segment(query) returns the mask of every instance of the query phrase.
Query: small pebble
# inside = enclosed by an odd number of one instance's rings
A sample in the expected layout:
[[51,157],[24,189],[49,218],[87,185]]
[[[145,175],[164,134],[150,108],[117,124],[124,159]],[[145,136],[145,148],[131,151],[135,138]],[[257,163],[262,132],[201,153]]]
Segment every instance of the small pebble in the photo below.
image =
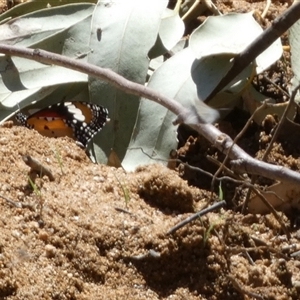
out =
[[46,256],[47,258],[51,258],[55,256],[56,252],[56,248],[52,245],[48,244],[45,247]]
[[49,237],[49,235],[47,231],[43,230],[41,230],[38,235],[38,238],[43,241],[47,241]]

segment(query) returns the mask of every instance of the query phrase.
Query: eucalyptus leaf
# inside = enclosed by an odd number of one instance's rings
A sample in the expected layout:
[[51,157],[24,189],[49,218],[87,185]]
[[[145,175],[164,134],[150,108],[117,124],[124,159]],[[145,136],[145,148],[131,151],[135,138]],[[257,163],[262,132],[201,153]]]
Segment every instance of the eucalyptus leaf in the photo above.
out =
[[[122,162],[123,168],[128,171],[133,171],[138,166],[149,164],[158,163],[166,165],[171,150],[177,148],[177,144],[176,135],[177,137],[176,127],[172,125],[172,121],[174,121],[175,117],[170,111],[159,105],[146,99],[142,99],[139,112],[139,116],[136,123],[131,140],[131,142],[127,150],[126,155]],[[155,81],[151,86],[152,87],[156,85]]]
[[[9,21],[10,19],[25,15],[35,11],[53,7],[62,6],[68,4],[74,3],[74,4],[78,3],[82,3],[82,1],[80,0],[59,0],[61,1],[53,0],[36,0],[38,1],[32,0],[34,1],[29,1],[21,3],[13,7],[7,11],[0,15],[0,23]],[[94,5],[95,1],[93,0],[86,0],[83,2],[88,3],[93,3]]]
[[[203,24],[200,25],[192,34],[190,40],[190,46],[197,58],[219,54],[237,54],[244,50],[250,43],[261,34],[263,30],[253,17],[253,12],[242,14],[236,14],[236,13],[219,16],[208,17]],[[280,38],[269,47],[269,48],[256,58],[256,73],[260,73],[266,69],[282,56],[282,48]]]
[[291,52],[291,64],[292,70],[294,74],[293,82],[293,86],[296,87],[300,82],[300,59],[299,61],[300,53],[300,42],[299,38],[300,32],[300,21],[298,21],[290,28],[289,33],[289,41]]
[[[29,106],[26,106],[30,103],[23,102],[24,106],[19,106],[26,114],[30,114],[32,110],[44,108],[50,105],[63,101],[86,101],[88,98],[88,89],[87,82],[77,82],[75,83],[68,83],[58,84],[54,86],[46,87],[40,91],[40,95],[44,90],[44,96],[40,99],[36,101],[31,101]],[[52,92],[51,90],[52,87]]]
[[[88,54],[88,62],[101,67],[108,68],[123,76],[128,79],[141,84],[145,83],[149,62],[147,55],[157,38],[159,28],[162,14],[167,4],[167,1],[152,1],[142,0],[120,1],[98,1],[98,3],[93,14],[89,47],[94,50]],[[104,128],[103,133],[107,137],[104,141],[101,137],[96,136],[94,140],[95,144],[94,147],[96,158],[98,162],[106,162],[111,150],[114,150],[121,161],[124,157],[130,140],[136,119],[139,103],[138,97],[126,94],[112,86],[106,82],[90,77],[89,80],[90,98],[92,102],[100,104],[108,108],[110,121]]]
[[37,62],[33,61],[29,64],[27,59],[15,57],[13,59],[14,63],[18,70],[20,75],[20,79],[26,89],[27,88],[31,89],[33,88],[73,82],[87,82],[87,76],[86,74],[62,67],[58,66],[52,66],[41,64]]
[[162,19],[159,30],[159,35],[165,48],[168,50],[175,46],[182,37],[185,29],[184,24],[179,15],[177,11],[169,9],[166,9],[162,15]]
[[87,83],[77,83],[73,83],[59,84],[51,86],[28,89],[21,90],[13,93],[0,93],[0,101],[1,99],[0,108],[0,124],[2,123],[15,114],[16,110],[22,109],[26,114],[30,114],[30,110],[33,108],[37,108],[40,109],[49,106],[49,105],[63,101],[86,101],[88,98],[88,92]]
[[[125,157],[122,163],[123,167],[127,170],[132,170],[139,165],[151,163],[157,163],[158,159],[162,163],[166,165],[171,150],[177,148],[176,127],[172,123],[177,117],[165,108],[157,104],[146,99],[142,99],[138,115],[138,119],[133,132],[132,138]],[[195,98],[197,98],[197,88],[191,76],[191,68],[195,58],[190,48],[186,48],[173,56],[158,68],[153,74],[149,81],[148,86],[169,97],[175,99],[187,108],[195,107]],[[215,117],[215,111],[210,109],[201,101],[197,99],[196,107],[203,105],[200,113],[211,119],[212,113]]]
[[[59,86],[64,83],[87,82],[87,75],[82,73],[65,68],[53,65],[48,65],[17,57],[10,58],[0,57],[1,72],[0,91],[6,91],[5,101],[5,105],[12,106],[16,104],[12,99],[16,98],[12,94],[18,91],[18,105],[24,106],[28,101],[27,92],[19,93],[26,89],[39,91],[41,89],[52,86]],[[61,25],[59,25],[62,29],[53,34],[44,36],[41,40],[33,36],[25,36],[26,43],[23,39],[24,33],[20,28],[19,35],[15,34],[14,42],[18,45],[20,40],[23,43],[50,51],[73,57],[81,55],[90,51],[88,45],[89,37],[84,33],[90,30],[91,17],[94,5],[86,4],[84,5],[75,5],[75,7],[62,7],[55,9],[49,9],[45,18],[45,11],[41,12],[35,12],[36,20],[32,19],[32,15],[24,17],[28,22],[34,23],[43,28],[43,22],[52,23],[48,20],[53,13],[55,18],[60,14],[56,11],[61,9],[61,14],[66,14],[66,25],[69,26],[65,28]],[[44,27],[49,29],[52,25],[47,25]],[[86,59],[87,54],[80,59]],[[39,32],[35,33],[41,37]],[[35,100],[40,99],[38,95]],[[14,20],[12,20],[11,24],[14,24]],[[7,101],[12,101],[11,105]],[[20,94],[25,96],[23,98]],[[74,15],[71,14],[75,11]],[[83,10],[83,12],[78,11]]]
[[159,30],[159,34],[157,40],[155,44],[149,53],[149,57],[152,59],[157,57],[166,53],[176,45],[181,39],[184,32],[185,27],[183,22],[179,16],[178,11],[166,8],[162,16],[161,22]]
[[51,86],[52,87],[42,88],[25,89],[12,93],[6,93],[1,91],[0,95],[1,105],[2,108],[8,110],[12,111],[17,106],[19,106],[20,100],[22,101],[24,106],[27,104],[37,101],[44,98],[55,90],[55,87]]
[[17,110],[20,102],[27,103],[32,103],[32,102],[40,100],[44,98],[48,95],[55,90],[56,87],[51,86],[53,87],[43,88],[26,89],[18,91],[17,91],[13,93],[9,92],[5,92],[0,89],[0,124],[1,124],[15,114],[16,108]]
[[[197,94],[199,99],[205,99],[212,91],[220,80],[225,76],[232,64],[231,59],[233,54],[221,54],[217,55],[209,56],[200,59],[196,59],[192,65],[191,76],[197,87]],[[252,63],[248,66],[219,93],[207,103],[209,106],[219,110],[221,118],[223,118],[239,103],[242,92],[247,88],[250,83],[250,79],[255,71],[255,64]]]
[[44,39],[45,38],[55,34],[77,23],[91,15],[94,5],[88,4],[73,4],[52,8],[48,8],[37,11],[12,20],[0,26],[1,36],[1,43],[15,45],[30,46]]

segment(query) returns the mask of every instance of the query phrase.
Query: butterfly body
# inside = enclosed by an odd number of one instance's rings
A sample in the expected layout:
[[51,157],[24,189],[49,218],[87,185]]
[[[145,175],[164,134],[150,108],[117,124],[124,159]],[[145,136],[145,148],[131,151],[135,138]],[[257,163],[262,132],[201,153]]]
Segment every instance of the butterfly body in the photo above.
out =
[[108,119],[108,110],[102,106],[85,102],[62,102],[48,107],[49,108],[42,109],[28,116],[20,112],[16,114],[16,118],[20,124],[29,128],[37,130],[41,134],[48,137],[59,137],[68,136],[76,140],[85,147],[86,147],[89,142],[104,126]]

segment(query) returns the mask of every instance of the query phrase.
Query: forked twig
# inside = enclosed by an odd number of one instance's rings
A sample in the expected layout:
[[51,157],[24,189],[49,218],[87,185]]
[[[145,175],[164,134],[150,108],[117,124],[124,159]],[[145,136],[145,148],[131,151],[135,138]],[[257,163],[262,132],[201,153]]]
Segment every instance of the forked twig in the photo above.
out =
[[256,113],[265,108],[266,103],[264,103],[259,107],[257,108],[248,120],[244,127],[234,139],[233,142],[222,163],[214,175],[211,185],[211,189],[213,192],[213,188],[215,180],[215,179],[220,173],[227,162],[230,156],[231,149],[235,146],[238,141],[244,134],[246,130],[247,130],[256,114]]
[[[287,117],[287,115],[290,109],[294,103],[295,102],[295,98],[300,87],[300,85],[299,85],[293,89],[288,105],[286,107],[277,127],[265,152],[262,157],[262,161],[266,161],[268,156],[272,149],[273,145],[276,140],[285,121]],[[250,195],[251,191],[249,190],[246,197],[242,210],[242,212],[245,212],[248,205],[248,203],[250,199]],[[251,181],[252,185],[253,184],[255,183],[257,178],[258,173],[257,175],[252,176]],[[232,167],[234,168],[236,167],[235,162],[232,162]],[[271,211],[275,211],[273,207],[272,206]],[[266,204],[269,208],[270,208],[270,205]],[[240,169],[241,165],[240,164],[238,169]]]
[[[111,70],[99,67],[83,62],[39,49],[30,49],[26,48],[0,44],[0,53],[4,53],[8,55],[13,55],[26,58],[44,63],[58,65],[88,74],[94,77],[103,79],[119,89],[125,92],[149,99],[167,108],[177,116],[176,123],[189,123],[191,116],[194,112],[184,107],[178,102],[150,88],[140,84],[132,82]],[[220,132],[213,124],[200,123],[196,124],[188,124],[193,128],[201,135],[205,137],[210,142],[218,149],[225,154],[229,153],[229,158],[233,160],[241,160],[251,167],[254,173],[272,179],[295,184],[300,184],[300,175],[296,172],[283,167],[269,164],[257,161],[236,145],[233,145],[232,139],[227,135]],[[194,118],[199,119],[198,115]]]

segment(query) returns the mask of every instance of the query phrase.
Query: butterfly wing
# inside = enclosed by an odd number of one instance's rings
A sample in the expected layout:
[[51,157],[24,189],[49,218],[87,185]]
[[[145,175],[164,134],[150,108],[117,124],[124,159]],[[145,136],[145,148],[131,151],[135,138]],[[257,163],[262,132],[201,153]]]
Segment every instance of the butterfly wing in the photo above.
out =
[[62,102],[40,110],[27,117],[27,116],[19,112],[16,116],[16,119],[24,126],[37,130],[42,135],[50,137],[57,137],[68,136],[76,140],[85,147],[86,147],[91,138],[101,130],[107,121],[108,113],[107,109],[99,105],[82,102]]
[[75,112],[74,116],[71,120],[67,120],[67,124],[72,127],[74,131],[75,139],[85,147],[86,147],[89,142],[104,126],[108,119],[108,113],[107,109],[102,106],[94,104],[83,102],[73,102],[73,105],[81,112],[84,117],[84,120],[82,120],[81,116],[76,114]]
[[64,120],[62,119],[54,119],[50,121],[46,119],[41,119],[33,117],[28,120],[28,123],[30,127],[36,130],[42,135],[49,137],[59,137],[68,136],[72,138],[75,138],[74,134],[73,129],[67,126],[66,125]]

